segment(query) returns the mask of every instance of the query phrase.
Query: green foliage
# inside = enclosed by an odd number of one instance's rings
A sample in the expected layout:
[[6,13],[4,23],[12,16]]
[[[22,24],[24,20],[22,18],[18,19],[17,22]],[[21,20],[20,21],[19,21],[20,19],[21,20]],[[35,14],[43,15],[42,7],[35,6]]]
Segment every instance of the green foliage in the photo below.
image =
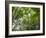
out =
[[18,31],[31,30],[39,30],[40,28],[40,8],[36,8],[26,7],[12,7],[12,26],[13,26],[12,30],[14,31]]

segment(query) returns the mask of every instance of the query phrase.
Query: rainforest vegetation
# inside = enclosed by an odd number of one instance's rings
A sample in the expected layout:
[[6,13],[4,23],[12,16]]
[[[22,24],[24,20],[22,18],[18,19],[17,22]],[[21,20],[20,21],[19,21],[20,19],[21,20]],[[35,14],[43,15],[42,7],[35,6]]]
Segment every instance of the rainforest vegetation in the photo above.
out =
[[33,30],[39,30],[40,28],[40,8],[27,7],[12,7],[12,31],[20,31]]

